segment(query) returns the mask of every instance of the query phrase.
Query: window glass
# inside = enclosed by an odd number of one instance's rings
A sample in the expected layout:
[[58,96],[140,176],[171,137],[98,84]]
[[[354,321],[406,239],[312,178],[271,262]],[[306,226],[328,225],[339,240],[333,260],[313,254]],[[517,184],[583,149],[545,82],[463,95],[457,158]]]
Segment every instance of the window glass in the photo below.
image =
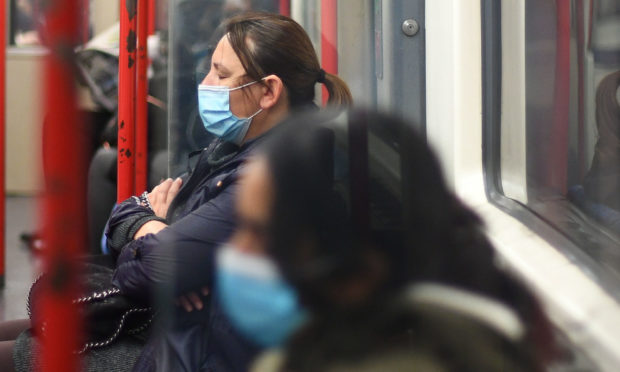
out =
[[620,242],[620,96],[618,89],[620,81],[620,0],[577,0],[573,1],[505,0],[501,4],[501,57],[502,61],[501,92],[501,185],[504,195],[521,203],[567,236],[589,256],[609,268],[619,278],[620,258],[616,252]]
[[[44,21],[43,8],[45,5],[45,0],[10,0],[9,4],[10,8],[10,22],[9,45],[21,47],[42,45],[45,41]],[[85,42],[90,39],[92,32],[92,27],[89,17],[91,4],[93,0],[82,0],[75,3],[80,7],[79,11],[81,23],[80,41]]]

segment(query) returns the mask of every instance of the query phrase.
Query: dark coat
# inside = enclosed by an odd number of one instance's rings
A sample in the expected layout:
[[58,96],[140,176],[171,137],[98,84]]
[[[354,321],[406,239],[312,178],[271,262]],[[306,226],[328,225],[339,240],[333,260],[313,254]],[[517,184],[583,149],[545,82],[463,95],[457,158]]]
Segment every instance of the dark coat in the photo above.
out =
[[[167,218],[169,225],[157,234],[150,234],[126,244],[120,252],[113,282],[127,295],[153,303],[157,301],[156,292],[164,290],[174,298],[206,286],[211,289],[210,295],[205,299],[206,305],[203,310],[190,313],[179,311],[173,317],[172,328],[165,331],[158,337],[151,338],[134,370],[244,371],[258,351],[257,347],[244,339],[232,328],[217,302],[213,291],[214,255],[219,246],[229,238],[235,228],[234,200],[240,168],[260,140],[256,139],[239,147],[218,141],[202,151],[192,173],[184,179],[183,185],[170,207]],[[111,230],[133,213],[140,213],[143,209],[135,203],[121,203],[111,216],[109,224]]]

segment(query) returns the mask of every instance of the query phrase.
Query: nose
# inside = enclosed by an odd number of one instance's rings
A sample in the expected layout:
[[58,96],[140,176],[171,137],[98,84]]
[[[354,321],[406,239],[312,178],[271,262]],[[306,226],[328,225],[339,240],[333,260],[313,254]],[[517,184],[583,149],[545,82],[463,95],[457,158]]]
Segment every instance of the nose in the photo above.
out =
[[202,80],[200,84],[203,85],[216,85],[213,78],[211,77],[214,75],[211,70]]

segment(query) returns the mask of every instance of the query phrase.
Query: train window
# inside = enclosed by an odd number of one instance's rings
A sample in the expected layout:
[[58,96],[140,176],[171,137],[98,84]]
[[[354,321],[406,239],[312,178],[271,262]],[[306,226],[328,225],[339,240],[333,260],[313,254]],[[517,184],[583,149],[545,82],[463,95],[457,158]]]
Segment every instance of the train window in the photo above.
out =
[[608,288],[617,288],[620,281],[620,114],[620,2],[613,0],[542,1],[538,0],[483,1],[483,38],[485,125],[485,165],[487,172],[487,185],[491,199],[533,226],[543,221],[568,242],[557,245],[570,250],[570,256],[579,260],[587,270],[603,282],[614,281]]
[[10,44],[19,46],[30,45],[40,45],[37,20],[41,18],[37,14],[37,9],[35,6],[34,1],[26,0],[10,0],[11,12],[11,23]]
[[[42,13],[44,5],[44,0],[10,0],[9,4],[10,8],[10,27],[8,44],[16,47],[36,46],[43,45],[45,41],[43,38],[45,33],[41,31],[44,26],[44,18]],[[92,31],[92,26],[88,16],[91,4],[95,0],[81,0],[80,19],[83,20],[79,39],[85,42],[90,38]]]

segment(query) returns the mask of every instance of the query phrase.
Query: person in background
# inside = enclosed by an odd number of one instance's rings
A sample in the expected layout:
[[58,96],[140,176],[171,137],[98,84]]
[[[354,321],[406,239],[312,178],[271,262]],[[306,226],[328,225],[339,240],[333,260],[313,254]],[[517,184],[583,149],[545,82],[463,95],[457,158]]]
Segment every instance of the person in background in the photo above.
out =
[[227,244],[217,252],[216,291],[226,313],[240,332],[263,346],[280,350],[264,354],[254,366],[254,372],[299,371],[542,371],[552,354],[550,327],[535,298],[523,286],[496,266],[493,249],[484,235],[480,219],[447,189],[438,163],[425,141],[413,131],[411,125],[386,115],[356,110],[312,113],[288,119],[264,145],[245,171],[237,199],[238,228]]
[[606,76],[599,84],[596,94],[596,123],[598,130],[598,138],[591,166],[584,180],[585,195],[592,201],[606,206],[620,212],[620,107],[618,91],[620,87],[620,70]]
[[591,165],[583,180],[583,185],[577,184],[570,187],[568,191],[568,199],[591,217],[602,224],[610,231],[620,237],[620,116],[620,70],[606,75],[600,83],[596,92],[596,123],[598,131],[598,137]]

